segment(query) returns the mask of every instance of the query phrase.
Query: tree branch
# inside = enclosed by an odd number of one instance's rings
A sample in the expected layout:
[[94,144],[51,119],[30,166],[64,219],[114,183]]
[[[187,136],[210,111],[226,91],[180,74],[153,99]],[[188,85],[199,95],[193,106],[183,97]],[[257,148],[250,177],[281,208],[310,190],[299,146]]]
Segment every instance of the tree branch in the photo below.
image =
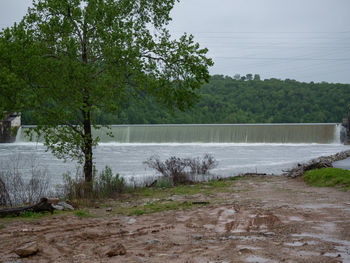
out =
[[146,54],[142,55],[141,57],[150,59],[160,61],[166,62],[164,63],[168,64],[168,61],[165,59],[161,57],[154,57],[150,55]]
[[63,123],[72,129],[78,134],[83,137],[83,135],[82,131],[81,131],[75,126],[70,123],[66,122]]
[[101,74],[106,71],[105,67],[104,69],[102,69],[94,74],[93,79],[95,79]]
[[56,56],[58,55],[50,54],[46,54],[41,56],[43,58],[54,58],[58,60],[60,60],[60,57]]
[[72,17],[71,13],[70,6],[68,6],[67,15],[67,16],[72,23],[76,30],[76,32],[81,42],[82,44],[83,42],[83,38],[80,31],[78,26]]

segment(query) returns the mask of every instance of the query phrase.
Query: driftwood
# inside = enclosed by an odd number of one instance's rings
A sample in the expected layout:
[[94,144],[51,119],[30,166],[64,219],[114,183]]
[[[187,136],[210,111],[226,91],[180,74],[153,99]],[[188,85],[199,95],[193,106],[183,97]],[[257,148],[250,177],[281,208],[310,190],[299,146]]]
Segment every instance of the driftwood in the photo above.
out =
[[47,198],[41,198],[39,202],[39,203],[32,205],[29,206],[12,208],[0,209],[0,217],[10,216],[13,215],[17,216],[27,211],[38,212],[48,211],[52,214],[54,210],[54,209],[51,203],[49,203]]
[[295,178],[296,177],[302,176],[306,171],[316,169],[332,167],[332,162],[328,160],[324,160],[321,159],[317,160],[313,160],[307,163],[301,164],[299,162],[298,166],[288,171],[286,171],[287,173],[285,174],[289,177]]

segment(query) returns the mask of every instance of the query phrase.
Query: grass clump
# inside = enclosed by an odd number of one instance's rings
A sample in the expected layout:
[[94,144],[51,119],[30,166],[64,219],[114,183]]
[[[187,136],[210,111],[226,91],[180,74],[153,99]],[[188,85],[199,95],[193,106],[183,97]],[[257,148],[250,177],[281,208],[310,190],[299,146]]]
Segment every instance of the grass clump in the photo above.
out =
[[212,180],[214,181],[210,181],[207,183],[206,184],[211,187],[215,187],[220,188],[229,187],[231,185],[229,181],[225,180]]
[[28,218],[37,219],[45,216],[51,214],[48,212],[39,212],[27,211],[23,212],[25,213],[21,213],[19,217],[24,218]]
[[4,229],[6,227],[4,225],[0,225],[0,230]]
[[321,168],[323,169],[318,169],[307,171],[304,175],[305,180],[309,185],[321,187],[333,187],[337,186],[340,187],[345,190],[349,190],[350,188],[350,171],[341,169],[339,168]]
[[[178,185],[171,187],[164,187],[160,188],[156,187],[150,187],[138,188],[133,191],[132,194],[141,197],[161,198],[165,198],[174,195],[190,195],[201,194],[206,195],[214,193],[218,191],[223,192],[228,192],[237,191],[232,189],[232,185],[236,182],[229,180],[219,180],[217,181],[212,181],[200,183],[182,185]],[[241,188],[239,191],[243,191]]]
[[172,188],[173,186],[172,180],[168,179],[170,178],[164,177],[160,177],[157,181],[155,186],[158,188]]
[[93,215],[86,209],[82,209],[74,211],[74,214],[78,217],[82,218],[93,217]]
[[[25,211],[17,215],[8,215],[3,218],[8,219],[18,218],[27,219],[39,219],[44,217],[52,215],[51,214],[51,213],[47,211],[40,212],[36,212],[29,210],[27,211]],[[58,214],[62,211],[56,210],[55,209],[53,213],[57,215]]]

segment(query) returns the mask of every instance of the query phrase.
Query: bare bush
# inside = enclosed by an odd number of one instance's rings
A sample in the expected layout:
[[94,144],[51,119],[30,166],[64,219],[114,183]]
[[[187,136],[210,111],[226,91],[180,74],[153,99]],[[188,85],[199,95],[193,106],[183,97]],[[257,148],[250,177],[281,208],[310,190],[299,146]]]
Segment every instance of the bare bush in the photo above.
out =
[[187,161],[187,166],[190,167],[190,173],[193,174],[200,175],[204,175],[208,174],[210,170],[215,168],[216,166],[217,168],[218,163],[215,158],[211,155],[209,154],[205,154],[202,160],[199,157],[195,158],[190,158],[186,159]]
[[154,169],[160,173],[165,177],[169,177],[172,178],[174,184],[183,183],[187,181],[188,181],[187,175],[185,170],[187,167],[187,159],[184,159],[173,156],[168,159],[164,162],[163,162],[156,156],[152,156],[147,160],[143,163]]
[[181,158],[173,156],[163,162],[162,162],[158,156],[152,156],[142,163],[155,170],[165,177],[169,177],[172,178],[174,184],[179,184],[188,182],[192,182],[191,176],[203,175],[207,175],[211,169],[215,168],[219,164],[211,154],[206,154],[202,159],[200,157],[194,158]]
[[[13,206],[26,203],[36,203],[43,197],[47,197],[51,195],[50,182],[45,168],[41,167],[35,157],[35,156],[26,157],[21,155],[15,155],[8,158],[0,163],[0,206]],[[27,178],[25,178],[24,171],[27,171]],[[28,169],[30,176],[28,179]]]
[[57,190],[58,191],[60,192],[60,196],[63,196],[71,200],[76,199],[81,199],[87,197],[87,193],[89,192],[88,187],[86,184],[83,176],[76,174],[76,178],[72,178],[70,174],[68,173],[64,173],[63,176],[63,185],[60,185]]
[[0,177],[0,206],[12,206],[12,204],[11,199],[9,195],[5,184],[1,178],[1,174]]

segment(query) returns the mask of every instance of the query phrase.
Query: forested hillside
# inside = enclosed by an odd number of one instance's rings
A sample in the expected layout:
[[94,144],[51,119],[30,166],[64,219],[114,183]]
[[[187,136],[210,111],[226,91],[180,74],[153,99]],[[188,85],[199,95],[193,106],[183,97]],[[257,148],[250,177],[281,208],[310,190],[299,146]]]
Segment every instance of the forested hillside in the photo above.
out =
[[[199,102],[190,111],[169,113],[166,108],[158,104],[152,98],[144,98],[142,104],[131,101],[125,103],[125,110],[116,115],[106,114],[102,112],[94,112],[99,124],[149,124],[172,123],[286,123],[309,122],[317,123],[332,122],[341,122],[342,118],[347,116],[347,110],[350,103],[350,84],[310,83],[299,82],[294,80],[265,79],[261,81],[258,75],[253,78],[250,73],[245,77],[234,78],[218,75],[212,76],[210,82],[201,88]],[[30,112],[25,112],[23,116],[23,124],[35,124]]]

